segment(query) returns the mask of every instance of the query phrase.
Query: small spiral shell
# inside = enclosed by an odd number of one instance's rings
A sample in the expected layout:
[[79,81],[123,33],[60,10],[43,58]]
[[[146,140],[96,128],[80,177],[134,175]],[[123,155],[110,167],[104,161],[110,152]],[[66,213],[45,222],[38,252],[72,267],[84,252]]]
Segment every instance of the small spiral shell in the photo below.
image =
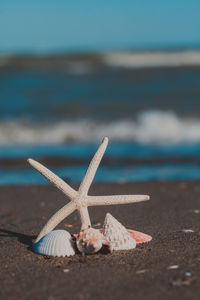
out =
[[78,249],[81,253],[85,253],[89,254],[98,252],[102,247],[103,245],[107,245],[107,242],[105,238],[101,232],[97,229],[92,228],[89,228],[82,230],[79,234],[76,240],[76,244]]

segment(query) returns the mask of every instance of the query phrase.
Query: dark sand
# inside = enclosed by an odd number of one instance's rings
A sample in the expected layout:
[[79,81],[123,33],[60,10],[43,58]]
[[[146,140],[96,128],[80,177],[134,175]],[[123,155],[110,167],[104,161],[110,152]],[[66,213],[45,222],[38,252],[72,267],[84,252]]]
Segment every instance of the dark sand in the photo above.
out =
[[[89,208],[93,224],[103,222],[106,212],[109,212],[127,227],[147,233],[153,236],[153,241],[148,244],[140,245],[134,250],[114,252],[110,254],[98,254],[84,257],[77,255],[70,258],[49,258],[32,253],[31,246],[33,240],[49,217],[66,203],[66,199],[61,192],[51,186],[1,187],[0,192],[1,209],[0,216],[1,227],[0,236],[0,258],[1,262],[0,271],[0,299],[78,299],[124,299],[200,299],[200,215],[198,211],[200,207],[200,181],[191,182],[156,182],[121,184],[93,184],[90,194],[101,194],[146,193],[151,195],[151,200],[147,202],[129,205]],[[72,224],[73,228],[67,228],[71,233],[79,231],[80,222],[78,216],[75,212],[58,227],[64,228],[63,224]],[[195,232],[184,233],[180,229],[191,229]],[[173,265],[178,265],[179,269],[167,269]],[[70,272],[63,272],[66,268]]]

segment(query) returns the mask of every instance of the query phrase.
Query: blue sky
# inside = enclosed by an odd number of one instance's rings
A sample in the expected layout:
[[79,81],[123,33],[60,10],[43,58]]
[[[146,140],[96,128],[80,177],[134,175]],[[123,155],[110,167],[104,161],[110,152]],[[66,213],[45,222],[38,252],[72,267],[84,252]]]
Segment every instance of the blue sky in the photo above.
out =
[[74,50],[88,50],[109,49],[135,47],[143,47],[195,45],[200,45],[200,0],[123,0],[119,1],[115,0],[103,0],[99,1],[89,0],[37,0],[33,1],[25,0],[0,0],[0,52],[48,52]]

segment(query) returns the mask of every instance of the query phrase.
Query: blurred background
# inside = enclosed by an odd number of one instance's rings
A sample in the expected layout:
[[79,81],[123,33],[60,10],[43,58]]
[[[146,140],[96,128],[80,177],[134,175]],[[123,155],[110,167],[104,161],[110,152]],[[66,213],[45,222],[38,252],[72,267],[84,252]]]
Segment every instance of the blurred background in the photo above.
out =
[[70,182],[80,181],[94,152],[104,136],[109,136],[110,142],[106,154],[95,178],[96,181],[122,182],[131,181],[157,180],[200,179],[200,20],[199,16],[200,4],[198,0],[185,1],[171,0],[165,2],[157,0],[91,1],[37,0],[33,1],[17,0],[1,0],[0,7],[0,185],[19,184],[42,184],[46,183],[42,176],[28,166],[25,160],[29,157],[36,159]]

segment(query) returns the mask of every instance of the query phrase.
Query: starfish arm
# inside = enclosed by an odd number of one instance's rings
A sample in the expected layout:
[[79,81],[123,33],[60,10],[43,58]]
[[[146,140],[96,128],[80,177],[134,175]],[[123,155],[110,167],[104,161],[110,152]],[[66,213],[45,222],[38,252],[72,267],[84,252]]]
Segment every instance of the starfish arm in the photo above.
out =
[[76,206],[74,202],[70,202],[53,215],[42,229],[39,234],[36,240],[35,239],[35,243],[37,242],[44,236],[55,228],[62,220],[68,216],[73,212],[76,210]]
[[100,163],[104,153],[107,147],[108,142],[108,138],[106,136],[95,154],[89,166],[82,182],[80,186],[79,191],[80,195],[87,195],[87,194],[92,182],[98,167]]
[[126,204],[140,202],[149,200],[151,198],[147,195],[113,195],[111,196],[87,196],[87,205],[90,206],[110,205],[119,204]]
[[48,180],[64,193],[66,195],[70,198],[73,199],[76,195],[78,193],[65,182],[60,178],[48,169],[38,162],[32,159],[28,159],[29,164],[38,171]]
[[82,206],[81,208],[78,209],[80,215],[81,221],[81,230],[83,230],[91,226],[91,223],[89,215],[87,206],[83,206],[85,207]]

